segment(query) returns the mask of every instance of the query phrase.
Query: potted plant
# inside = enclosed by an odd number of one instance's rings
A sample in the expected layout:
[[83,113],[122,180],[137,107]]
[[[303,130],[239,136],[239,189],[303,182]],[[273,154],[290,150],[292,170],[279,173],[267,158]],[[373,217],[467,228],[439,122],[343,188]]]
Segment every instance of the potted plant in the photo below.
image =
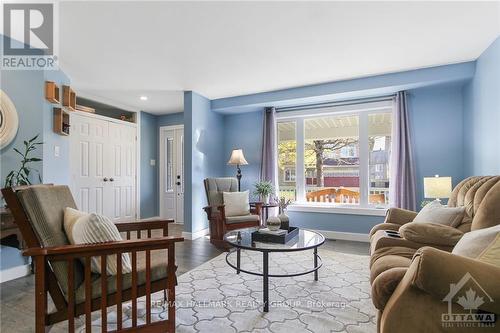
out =
[[261,201],[265,203],[265,204],[269,204],[269,200],[270,196],[273,192],[274,191],[272,183],[268,181],[263,181],[255,183],[255,189],[254,194],[259,196]]
[[24,141],[24,151],[22,152],[16,148],[13,148],[14,151],[21,156],[20,166],[18,170],[14,170],[10,171],[6,177],[4,187],[9,187],[23,185],[31,185],[31,175],[36,174],[38,177],[39,182],[42,182],[41,177],[39,171],[31,167],[31,163],[42,161],[42,158],[31,157],[32,153],[36,150],[38,145],[42,145],[42,142],[36,142],[39,135],[37,135],[28,141]]

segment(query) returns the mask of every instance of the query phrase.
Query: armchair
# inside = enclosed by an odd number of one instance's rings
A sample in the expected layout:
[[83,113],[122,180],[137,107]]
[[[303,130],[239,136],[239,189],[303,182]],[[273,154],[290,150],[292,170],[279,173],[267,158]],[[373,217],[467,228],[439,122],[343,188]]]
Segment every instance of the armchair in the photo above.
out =
[[483,303],[479,304],[477,311],[492,313],[498,318],[500,314],[500,290],[497,285],[500,278],[500,267],[469,258],[456,255],[429,247],[424,247],[416,252],[411,264],[393,292],[388,294],[382,290],[372,289],[373,297],[377,298],[376,306],[379,310],[378,332],[388,333],[405,331],[409,333],[416,332],[468,332],[482,331],[486,328],[475,328],[456,322],[454,327],[443,326],[443,314],[468,314],[476,312],[475,310],[465,310],[458,302],[460,296],[465,296],[465,292],[470,288],[476,292],[477,297],[483,297]]
[[[68,320],[68,332],[75,332],[75,317],[85,315],[86,332],[91,332],[91,312],[101,310],[101,332],[108,332],[107,321],[107,308],[117,305],[117,333],[133,330],[138,332],[157,330],[167,332],[175,332],[175,243],[183,241],[182,237],[168,237],[168,224],[174,220],[149,221],[117,224],[118,231],[126,233],[127,240],[97,244],[79,245],[70,245],[63,230],[63,212],[66,207],[77,208],[68,186],[37,185],[2,189],[2,193],[27,244],[28,249],[22,255],[33,257],[35,269],[35,333],[45,332],[47,327],[64,320]],[[117,267],[122,267],[122,253],[131,253],[132,273],[124,274],[119,269],[116,276],[108,276],[91,273],[91,257],[100,257],[102,271],[106,273],[106,261],[111,254],[116,254]],[[151,322],[151,294],[163,290],[167,301],[168,311],[168,320]],[[122,304],[132,300],[132,328],[122,328]],[[137,325],[137,298],[146,296],[146,324]],[[54,303],[55,311],[48,314],[47,305],[48,293]],[[163,229],[163,237],[150,238],[154,229]],[[131,241],[131,235],[134,231],[138,239]],[[141,239],[143,230],[149,239]],[[160,258],[158,251],[163,250]]]
[[226,178],[208,178],[204,180],[204,184],[208,205],[203,208],[207,215],[209,222],[210,238],[210,242],[216,246],[223,249],[227,249],[227,245],[223,239],[224,234],[232,230],[250,227],[258,227],[260,223],[262,204],[257,202],[254,207],[250,208],[250,214],[246,215],[228,217],[225,213],[225,208],[223,200],[223,192],[234,192],[238,191],[238,183],[236,178],[228,177]]

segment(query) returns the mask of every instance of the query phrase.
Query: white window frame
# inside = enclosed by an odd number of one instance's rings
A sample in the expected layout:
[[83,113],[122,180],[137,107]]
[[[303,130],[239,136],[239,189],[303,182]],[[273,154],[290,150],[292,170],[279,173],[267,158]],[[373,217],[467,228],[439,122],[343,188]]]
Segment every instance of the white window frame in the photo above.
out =
[[[289,211],[295,211],[368,215],[384,216],[387,208],[381,208],[369,205],[368,201],[369,189],[370,185],[369,180],[369,154],[368,131],[368,115],[370,114],[391,112],[393,120],[394,118],[395,102],[392,98],[379,101],[369,102],[361,102],[356,104],[322,107],[302,110],[282,112],[277,112],[277,124],[281,122],[295,122],[295,137],[297,144],[295,177],[296,179],[296,188],[297,202],[289,207]],[[305,149],[305,120],[322,116],[338,116],[341,115],[355,115],[359,117],[359,157],[360,161],[359,170],[360,192],[360,201],[359,205],[352,205],[348,204],[307,202],[305,199],[305,167],[304,163]],[[275,166],[277,172],[278,165]],[[278,154],[278,148],[275,153]]]

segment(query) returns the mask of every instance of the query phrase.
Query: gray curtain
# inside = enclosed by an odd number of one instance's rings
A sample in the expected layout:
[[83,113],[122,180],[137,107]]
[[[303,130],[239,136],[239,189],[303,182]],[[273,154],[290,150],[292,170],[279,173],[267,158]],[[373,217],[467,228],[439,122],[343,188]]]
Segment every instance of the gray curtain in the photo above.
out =
[[390,202],[391,206],[411,210],[416,210],[416,193],[415,168],[412,150],[412,142],[409,115],[408,109],[407,96],[406,92],[398,92],[395,101],[396,105],[395,112],[393,119],[393,134],[391,171],[390,196]]
[[276,193],[278,193],[277,170],[277,145],[276,122],[276,111],[274,107],[269,107],[264,109],[263,126],[263,140],[262,147],[261,170],[261,175],[260,177],[262,181],[270,181],[273,185]]

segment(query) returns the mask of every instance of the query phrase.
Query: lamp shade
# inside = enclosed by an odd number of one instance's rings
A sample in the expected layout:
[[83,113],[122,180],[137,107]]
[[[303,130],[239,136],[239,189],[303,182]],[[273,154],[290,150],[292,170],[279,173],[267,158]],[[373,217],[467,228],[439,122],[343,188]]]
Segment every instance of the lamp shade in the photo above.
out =
[[228,165],[248,165],[248,163],[245,158],[243,153],[242,149],[233,149],[230,158],[228,162]]
[[452,177],[440,177],[437,175],[434,177],[424,177],[424,198],[449,198],[452,191]]

